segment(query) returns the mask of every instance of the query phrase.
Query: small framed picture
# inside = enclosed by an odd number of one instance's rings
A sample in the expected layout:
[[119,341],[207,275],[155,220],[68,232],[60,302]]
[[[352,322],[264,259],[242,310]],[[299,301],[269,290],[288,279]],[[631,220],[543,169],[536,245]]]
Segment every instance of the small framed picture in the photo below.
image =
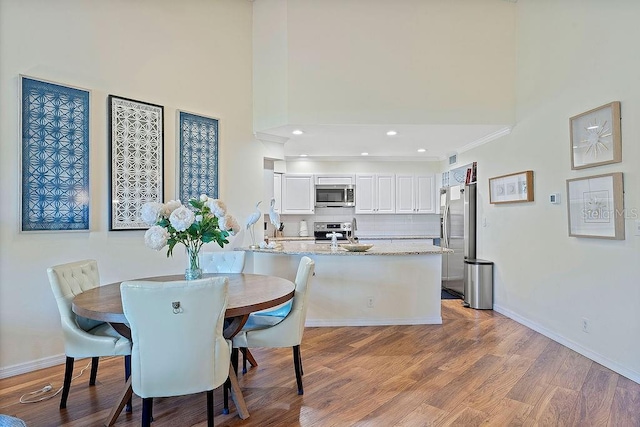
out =
[[524,171],[517,173],[495,177],[489,179],[490,199],[491,204],[523,202],[534,201],[533,186],[533,171]]
[[621,121],[620,102],[615,101],[570,118],[570,142],[572,166],[573,170],[621,162],[622,158],[621,137]]
[[623,176],[620,172],[567,180],[568,210],[569,236],[578,237],[588,237],[621,240],[625,239],[623,195]]

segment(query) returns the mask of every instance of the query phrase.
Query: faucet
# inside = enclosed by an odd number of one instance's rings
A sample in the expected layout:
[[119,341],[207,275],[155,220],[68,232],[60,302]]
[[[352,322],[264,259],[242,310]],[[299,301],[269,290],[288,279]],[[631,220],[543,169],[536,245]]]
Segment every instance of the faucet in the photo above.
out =
[[350,231],[347,236],[350,243],[357,243],[358,239],[355,235],[355,231],[357,230],[357,222],[355,217],[353,217],[351,223],[351,227]]

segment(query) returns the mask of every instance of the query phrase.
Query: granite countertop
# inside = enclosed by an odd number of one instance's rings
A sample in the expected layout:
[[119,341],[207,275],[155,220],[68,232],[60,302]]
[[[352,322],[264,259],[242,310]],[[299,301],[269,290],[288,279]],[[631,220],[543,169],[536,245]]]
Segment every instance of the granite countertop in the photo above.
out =
[[[432,239],[439,238],[439,236],[413,235],[392,236],[386,235],[358,235],[358,240],[383,240],[424,239]],[[269,241],[283,242],[286,241],[315,241],[315,238],[312,236],[307,237],[289,236],[284,236],[280,237],[269,237]]]
[[351,252],[341,247],[336,250],[331,250],[329,243],[323,243],[284,241],[280,241],[274,249],[263,249],[241,248],[247,251],[279,254],[300,255],[304,255],[308,254],[315,255],[363,256],[382,255],[407,255],[430,254],[440,254],[453,251],[450,250],[424,243],[419,245],[415,243],[404,245],[401,243],[375,244],[372,248],[364,252]]

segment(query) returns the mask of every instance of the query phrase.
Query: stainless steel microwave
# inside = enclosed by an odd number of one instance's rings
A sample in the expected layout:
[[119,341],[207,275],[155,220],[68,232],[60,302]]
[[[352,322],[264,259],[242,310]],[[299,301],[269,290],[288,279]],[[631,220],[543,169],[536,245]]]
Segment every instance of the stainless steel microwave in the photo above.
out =
[[355,185],[315,185],[315,207],[351,207],[355,206]]

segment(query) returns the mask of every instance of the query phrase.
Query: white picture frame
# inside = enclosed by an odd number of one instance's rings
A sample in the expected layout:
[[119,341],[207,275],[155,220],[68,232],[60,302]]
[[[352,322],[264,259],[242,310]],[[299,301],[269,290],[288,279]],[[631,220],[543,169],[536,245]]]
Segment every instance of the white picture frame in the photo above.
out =
[[619,240],[624,240],[625,236],[623,196],[623,176],[622,172],[617,172],[567,180],[568,229],[570,237],[586,237]]
[[570,118],[570,141],[572,169],[575,170],[614,163],[622,162],[621,131],[621,110],[619,101],[614,101]]

